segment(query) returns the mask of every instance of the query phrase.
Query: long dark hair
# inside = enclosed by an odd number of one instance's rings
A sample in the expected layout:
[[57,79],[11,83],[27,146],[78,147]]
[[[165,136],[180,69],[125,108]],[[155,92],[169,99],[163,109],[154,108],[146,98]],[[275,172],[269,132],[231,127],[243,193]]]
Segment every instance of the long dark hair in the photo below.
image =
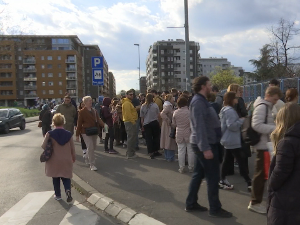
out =
[[146,98],[145,104],[149,106],[150,104],[154,102],[153,100],[154,98],[152,94],[148,94],[147,93]]

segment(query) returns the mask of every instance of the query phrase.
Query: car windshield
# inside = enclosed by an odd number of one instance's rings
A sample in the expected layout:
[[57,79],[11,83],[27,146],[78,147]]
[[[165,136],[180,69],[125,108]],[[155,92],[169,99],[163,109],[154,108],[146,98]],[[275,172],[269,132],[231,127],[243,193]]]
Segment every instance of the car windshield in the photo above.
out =
[[7,117],[8,111],[9,110],[0,110],[0,117]]

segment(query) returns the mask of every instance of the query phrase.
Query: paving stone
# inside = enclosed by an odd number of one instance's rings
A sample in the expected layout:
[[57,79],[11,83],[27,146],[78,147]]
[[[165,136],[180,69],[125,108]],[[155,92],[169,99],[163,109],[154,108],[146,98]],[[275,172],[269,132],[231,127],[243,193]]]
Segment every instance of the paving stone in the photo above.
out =
[[105,197],[105,196],[99,193],[95,193],[91,195],[87,200],[90,204],[95,205],[99,200],[101,198]]
[[102,198],[101,197],[95,205],[96,207],[97,208],[104,211],[113,201],[112,199],[105,197]]
[[165,225],[165,224],[148,216],[144,214],[137,214],[134,218],[129,221],[129,225]]
[[138,213],[133,210],[129,208],[126,208],[122,210],[121,211],[118,215],[117,218],[122,221],[122,222],[127,223]]
[[116,202],[114,202],[110,204],[105,210],[105,212],[114,217],[115,217],[119,214],[121,210],[127,207],[127,206],[124,205]]

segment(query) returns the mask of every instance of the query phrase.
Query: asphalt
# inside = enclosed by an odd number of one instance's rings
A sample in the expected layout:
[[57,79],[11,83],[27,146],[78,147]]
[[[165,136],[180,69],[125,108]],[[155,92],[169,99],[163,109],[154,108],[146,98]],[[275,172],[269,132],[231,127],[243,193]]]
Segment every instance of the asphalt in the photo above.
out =
[[[206,212],[202,213],[197,212],[191,213],[184,212],[184,204],[188,191],[188,187],[192,174],[186,173],[181,175],[178,171],[178,162],[170,163],[165,161],[162,157],[152,160],[148,158],[145,146],[141,145],[138,154],[139,158],[128,160],[125,156],[126,149],[120,148],[114,148],[121,154],[115,155],[104,153],[103,145],[99,144],[96,153],[96,165],[98,172],[90,171],[83,161],[81,148],[79,143],[76,143],[77,162],[74,168],[74,173],[102,194],[116,201],[129,207],[139,213],[143,213],[153,218],[166,224],[175,225],[179,225],[183,224],[187,225],[200,224],[211,225],[209,224],[235,225],[244,224],[242,225],[266,224],[266,216],[248,211],[247,207],[250,200],[250,193],[247,192],[247,186],[236,168],[235,175],[228,177],[228,180],[235,185],[235,189],[231,191],[224,190],[220,190],[220,198],[223,208],[233,213],[234,217],[229,219],[217,219],[209,217]],[[199,203],[208,207],[206,182],[203,182],[199,195]],[[249,161],[251,174],[252,177],[255,158],[255,154]]]

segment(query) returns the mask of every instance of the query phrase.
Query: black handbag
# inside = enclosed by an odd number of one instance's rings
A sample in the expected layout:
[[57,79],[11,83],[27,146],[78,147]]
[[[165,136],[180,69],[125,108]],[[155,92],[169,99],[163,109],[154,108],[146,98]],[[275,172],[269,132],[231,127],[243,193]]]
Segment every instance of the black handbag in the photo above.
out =
[[96,111],[93,110],[95,114],[95,126],[93,127],[85,128],[85,132],[87,136],[89,136],[98,135],[99,133],[99,128],[96,116]]
[[53,147],[52,142],[50,138],[50,136],[47,142],[47,144],[43,152],[40,157],[40,162],[44,162],[48,161],[51,157],[53,152]]
[[175,139],[176,133],[176,128],[171,128],[171,131],[169,135],[170,138]]

